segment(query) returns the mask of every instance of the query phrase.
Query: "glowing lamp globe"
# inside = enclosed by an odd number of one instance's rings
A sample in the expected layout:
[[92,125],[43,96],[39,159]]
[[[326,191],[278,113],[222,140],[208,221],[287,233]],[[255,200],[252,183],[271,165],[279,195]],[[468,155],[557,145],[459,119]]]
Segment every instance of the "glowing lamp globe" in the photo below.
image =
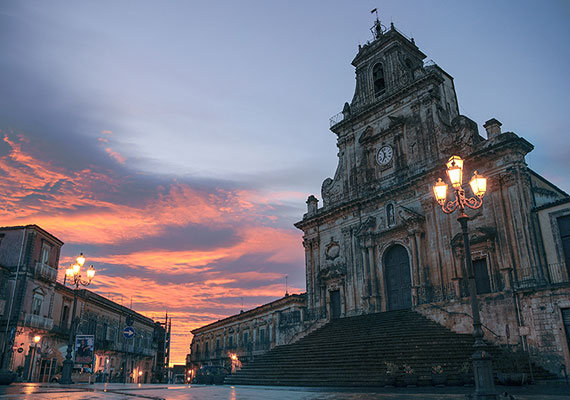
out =
[[74,275],[75,275],[79,274],[81,266],[79,264],[75,263],[76,264],[73,264],[71,268],[72,268],[73,274]]
[[447,183],[443,182],[441,178],[437,178],[439,179],[433,187],[434,193],[436,199],[440,204],[444,203],[447,197]]
[[36,344],[39,343],[40,339],[41,341],[41,336],[37,335],[33,337],[33,339]]
[[461,157],[457,156],[451,156],[446,165],[449,170],[450,168],[455,166],[459,167],[459,169],[463,170],[463,165],[464,161]]
[[448,167],[447,173],[451,182],[452,186],[455,188],[460,188],[462,184],[462,180],[463,160],[458,156],[452,156],[449,160],[447,164],[447,169]]
[[470,182],[470,185],[474,194],[479,197],[483,197],[486,192],[487,180],[486,178],[481,175],[479,175],[475,170],[473,177]]
[[77,265],[78,263],[81,268],[84,264],[86,259],[85,258],[83,254],[84,253],[80,253],[80,254],[76,259]]
[[65,269],[66,276],[69,278],[72,278],[74,274],[74,271],[72,267]]
[[88,269],[87,272],[87,276],[89,281],[91,281],[93,278],[95,274],[95,270],[92,264]]

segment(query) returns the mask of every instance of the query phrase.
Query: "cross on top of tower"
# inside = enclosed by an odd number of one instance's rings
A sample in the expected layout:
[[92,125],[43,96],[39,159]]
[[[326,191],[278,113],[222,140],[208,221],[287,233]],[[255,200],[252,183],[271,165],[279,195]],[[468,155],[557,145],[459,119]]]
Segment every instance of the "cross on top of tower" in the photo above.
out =
[[381,24],[378,13],[377,8],[373,8],[375,9],[371,10],[371,14],[376,14],[376,19],[372,28],[370,29],[373,35],[374,40],[379,39],[383,34],[386,30],[386,27]]

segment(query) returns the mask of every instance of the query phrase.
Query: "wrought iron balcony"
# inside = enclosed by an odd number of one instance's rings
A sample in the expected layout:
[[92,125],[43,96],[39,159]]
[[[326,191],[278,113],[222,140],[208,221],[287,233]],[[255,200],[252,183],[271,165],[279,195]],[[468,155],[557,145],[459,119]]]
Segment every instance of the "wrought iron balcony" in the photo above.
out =
[[35,264],[35,271],[34,269],[35,276],[49,281],[51,282],[55,282],[57,277],[57,270],[54,268],[46,264],[39,262]]
[[24,318],[24,326],[41,329],[48,330],[52,330],[53,326],[53,319],[45,317],[38,315],[25,313]]

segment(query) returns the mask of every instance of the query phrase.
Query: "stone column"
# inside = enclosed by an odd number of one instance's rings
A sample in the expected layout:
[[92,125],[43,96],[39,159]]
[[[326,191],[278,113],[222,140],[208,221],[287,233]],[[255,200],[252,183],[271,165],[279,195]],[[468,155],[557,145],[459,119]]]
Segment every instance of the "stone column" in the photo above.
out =
[[373,296],[377,296],[378,292],[377,288],[376,275],[376,271],[373,252],[374,248],[373,246],[369,246],[368,248],[367,246],[370,272],[371,288],[371,295]]
[[361,247],[362,257],[363,261],[364,279],[364,289],[365,287],[364,293],[366,298],[371,295],[368,283],[370,279],[368,260],[368,256],[367,254],[366,247]]

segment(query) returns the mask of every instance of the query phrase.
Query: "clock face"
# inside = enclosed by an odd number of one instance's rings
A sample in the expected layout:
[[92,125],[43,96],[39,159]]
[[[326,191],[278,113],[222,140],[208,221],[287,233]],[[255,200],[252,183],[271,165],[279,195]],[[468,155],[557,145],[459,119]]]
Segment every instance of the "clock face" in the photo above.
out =
[[388,164],[392,159],[393,154],[393,150],[391,146],[389,145],[385,145],[379,149],[376,155],[376,160],[379,165],[383,166]]

